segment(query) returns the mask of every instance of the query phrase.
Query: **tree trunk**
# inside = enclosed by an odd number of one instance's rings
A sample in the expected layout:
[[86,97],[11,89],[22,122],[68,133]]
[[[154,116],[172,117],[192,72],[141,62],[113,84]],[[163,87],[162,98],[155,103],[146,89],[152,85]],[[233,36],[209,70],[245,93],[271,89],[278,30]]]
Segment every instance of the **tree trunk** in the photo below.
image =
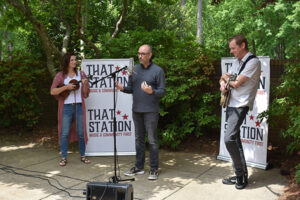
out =
[[[81,18],[82,22],[82,26],[80,30],[81,34],[84,34],[87,26],[87,19],[88,11],[87,9],[88,3],[89,2],[85,1],[85,6],[84,4],[82,19]],[[84,43],[82,39],[80,41],[80,54],[82,59],[86,58],[85,57],[84,50]]]
[[76,28],[77,34],[79,37],[79,38],[83,40],[85,44],[89,46],[90,48],[94,50],[96,55],[95,56],[96,58],[100,58],[101,57],[101,53],[99,49],[82,33],[81,32],[82,25],[81,18],[81,0],[77,0],[76,3],[76,15],[75,17],[77,26]]
[[[3,59],[2,54],[3,56],[2,51],[3,51],[2,44],[2,35],[0,35],[0,61],[4,60]],[[5,7],[1,6],[1,13],[0,11],[2,17],[3,15],[4,17],[4,8]],[[3,35],[4,37],[4,33],[3,31]]]
[[64,27],[66,30],[63,40],[62,44],[61,53],[63,55],[67,53],[67,51],[71,35],[72,30],[70,25],[66,19],[64,13],[61,8],[62,8],[62,5],[59,5],[56,0],[52,0],[52,1],[54,5],[57,9],[58,16],[59,16],[62,22]]
[[117,23],[116,22],[116,27],[114,33],[112,34],[112,38],[118,37],[116,36],[120,33],[122,26],[124,23],[128,8],[127,1],[128,0],[123,0],[123,9],[120,17]]
[[198,0],[197,18],[197,35],[198,43],[201,44],[202,42],[202,0]]
[[63,43],[61,52],[62,54],[66,54],[67,53],[67,49],[69,44],[71,32],[71,28],[69,24],[65,24],[66,30],[65,35],[63,39]]

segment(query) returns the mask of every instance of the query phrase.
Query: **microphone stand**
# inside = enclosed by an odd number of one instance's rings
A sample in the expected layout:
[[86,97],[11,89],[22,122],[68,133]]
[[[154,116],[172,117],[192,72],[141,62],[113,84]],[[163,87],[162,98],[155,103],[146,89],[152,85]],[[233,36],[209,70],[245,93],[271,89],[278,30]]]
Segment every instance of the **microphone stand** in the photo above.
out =
[[116,79],[116,74],[121,71],[127,69],[127,66],[124,67],[100,79],[93,82],[92,81],[92,85],[93,85],[104,79],[109,77],[113,77],[113,81],[114,85],[113,90],[113,129],[114,147],[114,176],[111,177],[113,183],[117,183],[123,181],[134,181],[135,179],[136,178],[125,179],[121,180],[117,175],[117,171],[116,167],[117,163],[117,156],[116,139],[116,118],[115,114],[116,106],[116,83],[115,85]]

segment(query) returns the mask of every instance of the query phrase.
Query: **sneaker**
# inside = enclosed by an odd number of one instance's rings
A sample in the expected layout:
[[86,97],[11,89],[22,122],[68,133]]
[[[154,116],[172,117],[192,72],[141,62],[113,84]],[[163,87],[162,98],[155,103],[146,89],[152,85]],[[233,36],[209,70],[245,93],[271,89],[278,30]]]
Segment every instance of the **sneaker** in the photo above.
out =
[[148,180],[156,180],[158,177],[158,170],[154,169],[151,169],[149,172]]
[[125,176],[133,176],[137,174],[144,174],[144,170],[143,169],[139,169],[135,167],[132,167],[129,171],[125,172],[124,173]]
[[245,176],[238,176],[236,177],[236,181],[235,185],[236,189],[244,189],[246,186],[248,182],[249,181],[247,181]]
[[232,176],[234,177],[224,178],[222,181],[222,183],[228,185],[235,185],[237,180],[236,176]]

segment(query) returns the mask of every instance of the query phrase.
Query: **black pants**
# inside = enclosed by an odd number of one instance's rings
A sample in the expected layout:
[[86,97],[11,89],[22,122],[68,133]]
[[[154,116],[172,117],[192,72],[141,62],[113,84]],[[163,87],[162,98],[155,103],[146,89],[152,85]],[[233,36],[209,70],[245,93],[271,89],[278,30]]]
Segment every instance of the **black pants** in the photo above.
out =
[[145,136],[147,131],[149,143],[150,163],[150,168],[153,169],[157,170],[158,168],[158,161],[159,151],[157,135],[157,126],[159,117],[159,113],[141,113],[133,112],[133,119],[135,127],[135,135],[136,157],[136,167],[140,169],[144,169],[145,157]]
[[248,175],[248,173],[245,159],[243,149],[240,138],[240,127],[242,124],[244,120],[249,109],[249,107],[241,107],[237,108],[231,107],[227,107],[226,117],[227,119],[227,129],[224,137],[224,141],[227,149],[231,157],[233,164],[233,168],[237,177],[238,176]]

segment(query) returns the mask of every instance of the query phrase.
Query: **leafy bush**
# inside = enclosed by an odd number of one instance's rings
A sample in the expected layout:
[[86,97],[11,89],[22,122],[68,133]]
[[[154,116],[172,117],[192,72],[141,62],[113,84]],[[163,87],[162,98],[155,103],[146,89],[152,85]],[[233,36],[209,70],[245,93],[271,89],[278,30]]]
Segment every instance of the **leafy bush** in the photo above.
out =
[[140,45],[145,44],[150,44],[153,48],[153,53],[154,57],[153,61],[164,69],[166,77],[166,94],[161,100],[161,106],[160,115],[164,117],[159,121],[161,142],[174,148],[179,145],[184,138],[189,134],[194,134],[198,137],[212,128],[216,128],[219,123],[219,117],[214,113],[216,106],[216,101],[219,97],[219,92],[215,93],[216,90],[214,76],[213,57],[210,52],[198,45],[193,38],[188,38],[182,39],[177,37],[174,31],[166,30],[155,30],[148,32],[138,27],[136,31],[129,31],[125,34],[120,34],[119,38],[109,39],[109,35],[103,37],[103,43],[102,50],[104,58],[109,58],[132,57],[137,58],[136,54]]
[[[283,82],[275,89],[276,99],[272,102],[268,111],[262,114],[262,117],[267,117],[269,122],[270,126],[274,126],[280,128],[282,137],[291,141],[287,147],[287,152],[292,153],[300,150],[300,114],[299,116],[300,108],[300,63],[293,62],[287,65],[285,69],[285,73],[282,77]],[[300,182],[300,163],[296,169],[296,177],[298,182]],[[278,122],[283,122],[284,126],[278,127]]]
[[37,94],[38,83],[37,82],[38,78],[44,76],[45,72],[44,67],[32,60],[25,57],[22,58],[12,59],[12,61],[5,62],[5,61],[0,62],[0,81],[0,113],[1,117],[0,122],[0,126],[5,126],[24,125],[28,127],[31,127],[37,124],[40,115],[41,107],[40,100]]
[[282,77],[283,82],[275,89],[275,93],[276,97],[271,104],[269,110],[262,115],[266,117],[271,126],[276,125],[280,121],[284,122],[285,126],[281,126],[281,135],[285,138],[292,138],[291,142],[286,149],[291,153],[300,150],[300,117],[299,113],[300,109],[300,92],[299,94],[300,86],[300,63],[289,63],[285,69],[285,73]]

